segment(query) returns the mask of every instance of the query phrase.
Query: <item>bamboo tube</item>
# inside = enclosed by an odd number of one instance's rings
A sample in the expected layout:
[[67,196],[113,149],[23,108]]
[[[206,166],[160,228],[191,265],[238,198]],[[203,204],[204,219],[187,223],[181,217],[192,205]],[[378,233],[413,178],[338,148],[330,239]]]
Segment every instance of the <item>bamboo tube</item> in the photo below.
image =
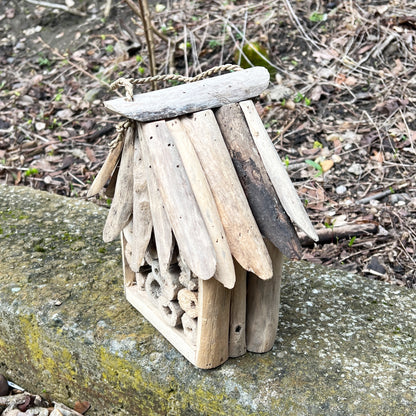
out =
[[162,282],[159,275],[156,274],[152,272],[148,274],[146,280],[145,285],[145,289],[151,300],[152,300],[157,306],[159,297],[162,295]]
[[197,112],[188,117],[182,117],[181,122],[192,142],[211,188],[231,252],[234,257],[246,270],[251,271],[263,279],[269,279],[272,275],[272,268],[270,258],[236,173],[220,130],[212,110]]
[[222,283],[226,288],[233,288],[235,281],[235,277],[233,261],[229,247],[225,237],[225,234],[217,208],[204,172],[190,140],[178,119],[165,122],[174,140],[175,145],[182,161],[193,192],[214,248],[217,262],[216,270],[214,277]]
[[121,157],[120,165],[114,197],[104,226],[103,235],[104,242],[110,242],[117,238],[122,230],[127,224],[131,216],[133,208],[133,174],[132,170],[133,166],[133,155],[134,151],[133,144],[134,134],[135,130],[134,127],[129,127],[126,133],[123,150],[123,153]]
[[149,151],[149,157],[154,174],[161,193],[166,213],[174,233],[181,254],[192,271],[202,279],[209,279],[214,275],[216,267],[216,259],[215,252],[206,227],[178,152],[165,122],[161,120],[153,123],[146,123],[142,125],[143,132]]
[[230,319],[229,348],[229,357],[237,357],[245,354],[246,350],[246,299],[247,271],[240,266],[234,259],[236,278],[236,283],[231,292]]
[[172,327],[177,327],[181,322],[181,317],[184,312],[180,307],[178,302],[174,300],[170,300],[166,298],[162,295],[158,299],[159,308],[161,312],[162,316],[166,323]]
[[178,257],[178,265],[180,269],[179,281],[184,287],[191,291],[195,291],[198,290],[199,284],[198,277],[194,276],[193,274],[180,255]]
[[191,291],[185,288],[178,291],[177,297],[179,304],[186,314],[191,318],[198,318],[198,292]]
[[144,265],[140,267],[138,272],[135,273],[136,281],[137,286],[139,291],[145,291],[145,287],[146,281],[148,275],[152,270],[151,266],[145,263]]
[[162,290],[162,295],[169,300],[176,300],[179,292],[183,286],[182,285],[179,280],[179,276],[180,272],[178,265],[172,265],[167,271],[165,275],[161,274]]
[[221,283],[214,279],[205,280],[199,279],[199,306],[196,365],[200,368],[213,368],[218,366],[227,360],[229,356],[228,352],[230,307],[230,290],[225,288]]
[[197,319],[191,317],[186,313],[184,313],[181,318],[182,325],[185,337],[190,341],[192,345],[196,345],[197,341]]
[[280,296],[280,290],[283,256],[281,252],[270,242],[266,240],[266,244],[272,258],[274,275],[272,279],[267,281],[263,281],[259,279],[253,274],[249,274],[247,288],[247,329],[246,333],[247,345],[247,350],[252,352],[261,353],[268,351],[272,348],[275,340],[277,331],[279,314]]
[[215,114],[217,120],[237,173],[251,209],[262,235],[267,238],[289,258],[301,258],[301,246],[293,225],[283,208],[278,198],[257,150],[242,110],[239,103],[223,105]]
[[120,157],[121,152],[123,148],[123,142],[119,141],[115,147],[110,150],[108,155],[102,167],[93,182],[87,194],[87,197],[91,197],[99,193],[113,172],[115,168]]

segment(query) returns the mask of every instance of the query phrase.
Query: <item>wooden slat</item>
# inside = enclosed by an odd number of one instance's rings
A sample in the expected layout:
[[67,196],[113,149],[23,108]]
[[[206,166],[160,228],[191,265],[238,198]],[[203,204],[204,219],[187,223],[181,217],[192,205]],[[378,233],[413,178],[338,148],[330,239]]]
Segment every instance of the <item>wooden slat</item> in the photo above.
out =
[[137,273],[143,262],[145,253],[151,237],[152,229],[152,221],[150,209],[150,205],[147,187],[147,178],[145,162],[142,156],[139,132],[137,133],[134,140],[134,159],[133,182],[133,231],[132,254],[132,261],[131,268]]
[[244,269],[251,271],[263,279],[268,279],[272,277],[272,267],[270,258],[234,168],[222,135],[212,110],[201,111],[190,116],[181,118],[181,122],[191,140],[203,168],[213,194],[231,252],[234,257]]
[[142,124],[143,132],[149,151],[149,159],[160,190],[166,212],[177,242],[180,251],[186,263],[195,274],[202,279],[209,279],[214,275],[216,268],[216,258],[214,249],[187,176],[180,157],[166,124],[163,120],[157,122]]
[[91,197],[99,193],[111,175],[115,168],[119,159],[121,152],[123,148],[123,142],[119,141],[115,147],[110,150],[108,155],[102,167],[93,182],[87,194],[87,197]]
[[271,181],[281,202],[284,209],[293,222],[311,238],[317,242],[318,237],[302,204],[282,162],[273,144],[268,135],[252,101],[250,100],[239,103],[243,111],[252,136],[260,155]]
[[267,281],[262,281],[252,274],[248,273],[247,296],[247,311],[246,332],[247,350],[251,352],[262,353],[270,350],[273,346],[276,336],[278,325],[280,298],[280,291],[283,255],[272,243],[266,240],[267,247],[268,247],[273,264],[273,278]]
[[301,246],[293,225],[284,210],[279,200],[260,157],[255,145],[241,108],[237,102],[220,107],[215,113],[217,120],[249,204],[260,230],[263,236],[267,238],[288,257],[300,259],[301,255]]
[[107,217],[103,232],[103,238],[104,242],[110,242],[117,238],[122,230],[127,224],[131,217],[133,206],[133,162],[134,148],[133,143],[135,131],[135,127],[129,127],[126,133],[117,181],[114,197]]
[[246,350],[246,296],[247,292],[246,288],[247,282],[247,271],[240,266],[237,261],[234,261],[235,265],[236,279],[236,283],[231,292],[230,319],[229,348],[229,357],[237,357],[245,354]]
[[184,166],[194,194],[215,250],[217,262],[217,267],[214,277],[223,284],[226,288],[233,288],[235,281],[235,272],[231,253],[226,239],[225,234],[217,208],[208,183],[198,157],[186,132],[178,119],[174,119],[166,123],[171,134]]
[[173,248],[173,244],[172,229],[165,211],[159,189],[157,185],[155,177],[149,161],[149,152],[147,144],[144,138],[140,123],[138,127],[142,152],[142,156],[146,170],[147,186],[152,220],[154,237],[155,241],[161,274],[164,276],[168,269],[171,259]]
[[264,67],[256,67],[245,70],[218,76],[187,84],[150,92],[145,94],[135,95],[132,102],[121,98],[104,102],[107,109],[116,113],[141,122],[151,121],[171,118],[201,110],[218,107],[227,103],[240,101],[257,96],[267,88],[269,81],[269,73]]
[[207,369],[217,367],[227,360],[229,356],[229,345],[228,347],[229,333],[230,299],[231,291],[214,279],[205,280],[199,279],[199,309],[198,320],[197,343],[196,365],[201,368]]

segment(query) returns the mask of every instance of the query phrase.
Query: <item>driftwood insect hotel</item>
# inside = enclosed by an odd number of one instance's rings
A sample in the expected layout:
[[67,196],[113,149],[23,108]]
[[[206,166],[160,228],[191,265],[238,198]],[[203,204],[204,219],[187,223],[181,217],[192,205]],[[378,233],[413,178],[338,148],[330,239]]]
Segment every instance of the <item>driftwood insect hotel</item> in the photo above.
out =
[[113,148],[89,192],[89,196],[96,195],[110,178],[107,190],[113,189],[113,200],[103,232],[104,241],[114,240],[121,234],[125,292],[127,298],[187,359],[200,368],[214,368],[231,357],[240,356],[247,351],[264,352],[272,348],[277,331],[282,255],[292,258],[300,257],[300,246],[292,221],[312,238],[317,239],[316,234],[250,98],[258,95],[268,86],[269,74],[264,68],[258,67],[135,96],[132,102],[121,99],[106,101],[105,107],[136,122],[130,122],[124,140]]

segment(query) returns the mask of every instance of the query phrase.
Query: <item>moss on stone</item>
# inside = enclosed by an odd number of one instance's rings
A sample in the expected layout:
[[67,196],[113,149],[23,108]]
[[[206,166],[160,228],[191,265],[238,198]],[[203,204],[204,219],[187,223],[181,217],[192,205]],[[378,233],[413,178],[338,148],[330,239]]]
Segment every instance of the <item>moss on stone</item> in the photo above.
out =
[[[416,339],[416,293],[377,282],[365,281],[351,274],[328,270],[303,263],[285,263],[282,293],[280,329],[273,350],[263,355],[250,354],[228,361],[220,368],[208,371],[195,369],[124,299],[119,242],[104,244],[100,238],[107,210],[84,201],[70,199],[22,188],[0,186],[0,225],[4,232],[0,236],[0,372],[33,391],[70,405],[77,400],[89,400],[92,404],[91,415],[190,415],[249,415],[352,414],[410,416],[416,404],[416,386],[414,378]],[[40,245],[45,251],[36,251],[35,245]]]

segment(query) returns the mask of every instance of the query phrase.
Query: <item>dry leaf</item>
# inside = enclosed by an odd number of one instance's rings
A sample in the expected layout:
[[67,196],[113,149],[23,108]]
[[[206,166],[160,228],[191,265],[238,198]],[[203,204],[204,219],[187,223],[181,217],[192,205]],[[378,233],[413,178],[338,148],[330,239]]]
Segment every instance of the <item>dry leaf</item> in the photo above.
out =
[[325,160],[321,162],[320,163],[320,164],[322,168],[323,172],[326,172],[330,170],[334,165],[334,161],[330,159],[326,160]]

